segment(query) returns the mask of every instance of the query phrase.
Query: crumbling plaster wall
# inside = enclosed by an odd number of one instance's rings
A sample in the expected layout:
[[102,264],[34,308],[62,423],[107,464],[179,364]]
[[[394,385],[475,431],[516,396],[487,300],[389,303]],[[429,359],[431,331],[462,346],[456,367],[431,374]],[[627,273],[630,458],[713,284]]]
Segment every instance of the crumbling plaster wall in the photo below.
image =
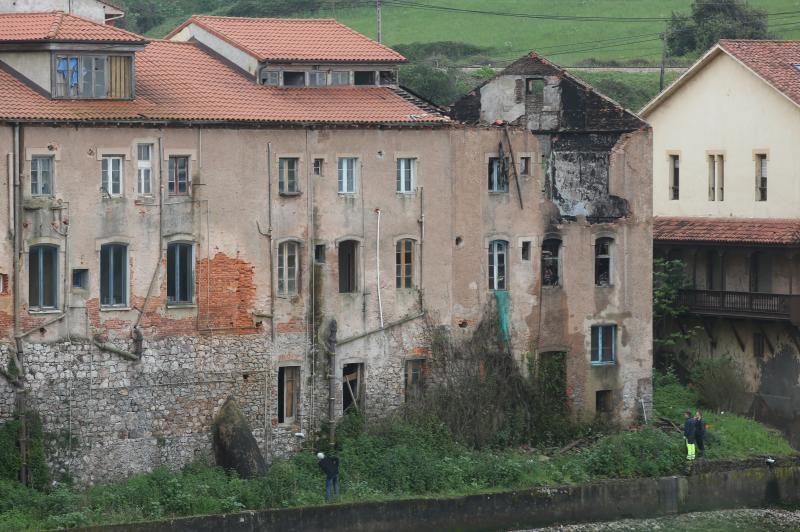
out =
[[5,338],[10,335],[13,325],[12,271],[13,243],[11,239],[12,230],[10,218],[12,214],[10,193],[13,186],[13,174],[9,157],[13,152],[13,131],[11,127],[0,126],[0,275],[2,279],[3,286],[0,292],[0,338]]

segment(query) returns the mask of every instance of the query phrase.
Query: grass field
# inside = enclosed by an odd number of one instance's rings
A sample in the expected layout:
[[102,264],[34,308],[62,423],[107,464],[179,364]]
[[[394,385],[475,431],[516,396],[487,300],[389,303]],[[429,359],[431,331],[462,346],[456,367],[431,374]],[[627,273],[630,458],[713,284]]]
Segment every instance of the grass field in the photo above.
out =
[[[658,33],[664,31],[664,23],[659,21],[632,22],[549,20],[504,16],[447,12],[418,8],[387,5],[383,8],[383,28],[384,42],[389,45],[417,42],[460,41],[492,48],[491,57],[498,66],[531,50],[537,50],[561,65],[571,65],[586,58],[617,59],[643,58],[655,62],[660,58],[661,48]],[[673,11],[689,12],[690,0],[420,0],[416,3],[459,9],[515,13],[584,16],[625,17],[668,17]],[[749,4],[772,13],[782,13],[770,17],[770,28],[780,38],[800,38],[800,0],[751,0]],[[162,5],[161,10],[169,18],[148,33],[161,38],[194,11],[222,12],[217,0],[173,0]],[[334,9],[335,0],[330,0],[331,7],[305,16],[333,17],[371,37],[376,37],[375,9],[368,7]],[[129,6],[140,0],[128,0]]]

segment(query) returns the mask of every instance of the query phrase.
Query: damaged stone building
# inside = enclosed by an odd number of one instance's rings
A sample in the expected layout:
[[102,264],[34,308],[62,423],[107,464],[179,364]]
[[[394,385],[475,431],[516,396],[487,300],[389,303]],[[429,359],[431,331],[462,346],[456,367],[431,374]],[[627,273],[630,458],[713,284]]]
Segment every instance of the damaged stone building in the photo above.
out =
[[674,355],[688,364],[697,359],[731,357],[746,380],[746,390],[738,407],[787,430],[796,446],[800,441],[800,307],[794,281],[800,278],[797,259],[800,246],[800,219],[797,211],[800,170],[797,148],[800,130],[800,41],[776,41],[722,40],[703,56],[692,67],[641,111],[654,129],[654,243],[658,257],[684,261],[687,284],[677,300],[687,314],[672,324],[672,330],[690,333],[690,341],[676,347]]
[[[650,404],[651,139],[648,125],[564,71],[535,55],[526,56],[455,104],[450,115],[400,88],[397,71],[403,56],[333,21],[194,17],[165,40],[152,40],[63,13],[0,14],[0,235],[0,362],[22,365],[22,379],[9,374],[0,380],[0,415],[7,420],[23,389],[30,405],[41,413],[54,469],[88,482],[210,456],[210,423],[225,398],[236,396],[267,459],[292,452],[330,416],[354,408],[376,417],[403,403],[410,390],[424,384],[427,349],[421,328],[430,321],[467,336],[501,294],[507,309],[511,348],[521,366],[550,353],[565,353],[569,400],[577,416],[591,417],[597,412],[627,424]],[[325,350],[332,320],[337,322],[335,357]]]

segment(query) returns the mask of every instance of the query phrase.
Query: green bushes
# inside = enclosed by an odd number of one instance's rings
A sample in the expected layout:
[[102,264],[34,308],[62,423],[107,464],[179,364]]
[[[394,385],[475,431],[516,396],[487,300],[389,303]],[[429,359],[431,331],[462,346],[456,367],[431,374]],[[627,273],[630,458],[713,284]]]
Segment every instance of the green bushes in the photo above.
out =
[[[45,457],[41,419],[35,412],[29,412],[26,418],[29,444],[28,453],[28,469],[31,483],[35,488],[42,489],[49,485],[49,475]],[[0,479],[18,480],[21,462],[18,444],[21,422],[19,418],[0,424]]]
[[745,408],[743,398],[746,392],[746,385],[740,370],[734,361],[728,357],[701,358],[693,364],[691,372],[691,379],[697,391],[700,404],[711,409],[726,411],[742,412]]

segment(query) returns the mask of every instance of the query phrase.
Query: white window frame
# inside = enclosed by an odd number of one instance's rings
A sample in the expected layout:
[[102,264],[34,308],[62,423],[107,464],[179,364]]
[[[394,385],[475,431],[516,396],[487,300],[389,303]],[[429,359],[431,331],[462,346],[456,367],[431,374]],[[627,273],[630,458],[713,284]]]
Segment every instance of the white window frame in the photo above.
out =
[[[308,72],[307,80],[308,79],[307,85],[310,87],[315,87],[324,86],[328,85],[328,80],[327,71],[316,70]],[[314,80],[319,81],[320,76],[322,83],[316,83]]]
[[[508,253],[509,243],[504,240],[499,239],[490,241],[488,251],[488,263],[489,271],[488,273],[489,289],[495,291],[504,291],[508,289],[508,276],[509,266],[508,261],[509,255]],[[500,260],[502,256],[502,265]]]
[[294,195],[299,193],[298,182],[298,172],[301,160],[297,157],[280,157],[278,160],[278,170],[279,177],[278,182],[280,194],[289,195]]
[[[154,145],[151,143],[137,143],[137,191],[139,195],[145,196],[149,196],[153,195],[152,190],[153,160],[153,149]],[[147,159],[142,159],[142,150],[147,148]]]
[[766,202],[768,198],[768,162],[769,158],[767,153],[756,153],[755,156],[756,184],[756,201],[762,202]]
[[[613,286],[613,269],[614,239],[608,236],[600,236],[595,240],[594,251],[594,267],[595,277],[594,282],[596,287],[609,287]],[[608,260],[608,279],[606,283],[599,283],[597,275],[598,269],[598,260]],[[598,253],[599,247],[602,243],[607,243],[607,253],[605,254]]]
[[[103,155],[101,163],[101,187],[102,191],[112,197],[119,197],[123,196],[124,186],[124,171],[125,159],[124,155]],[[119,166],[118,173],[119,175],[115,187],[113,163],[118,162]]]
[[[597,324],[591,326],[590,333],[590,360],[592,365],[610,365],[616,363],[617,329],[617,324]],[[612,334],[610,359],[608,354],[603,351],[603,336],[609,332]],[[597,349],[595,350],[593,345],[595,329],[598,333],[597,338]],[[597,352],[597,357],[594,356]]]
[[488,169],[488,165],[491,165],[491,173],[488,177],[490,180],[488,184],[490,193],[508,193],[509,191],[508,180],[506,180],[504,188],[501,184],[500,179],[501,175],[500,168],[501,168],[502,158],[498,156],[491,156],[488,158],[487,171]]
[[[278,243],[277,259],[278,294],[285,296],[294,295],[298,293],[300,262],[300,243],[294,240],[288,240]],[[290,259],[293,255],[294,262],[292,265]]]
[[[47,155],[33,155],[31,158],[31,171],[30,175],[31,185],[31,195],[48,197],[53,195],[53,178],[55,163],[55,157]],[[41,164],[46,160],[49,164],[47,171],[47,180],[43,179]],[[49,190],[45,191],[45,182]]]
[[717,153],[707,152],[708,165],[709,195],[708,197],[709,201],[724,201],[724,181],[725,155],[722,153]]
[[[343,86],[352,84],[352,76],[351,71],[339,71],[335,70],[331,71],[330,84],[336,86]],[[345,83],[344,78],[347,78]]]
[[358,189],[358,179],[359,159],[356,157],[337,157],[338,190],[339,194],[356,194]]
[[396,192],[403,194],[411,194],[415,192],[416,188],[416,178],[417,158],[397,158],[396,163]]

